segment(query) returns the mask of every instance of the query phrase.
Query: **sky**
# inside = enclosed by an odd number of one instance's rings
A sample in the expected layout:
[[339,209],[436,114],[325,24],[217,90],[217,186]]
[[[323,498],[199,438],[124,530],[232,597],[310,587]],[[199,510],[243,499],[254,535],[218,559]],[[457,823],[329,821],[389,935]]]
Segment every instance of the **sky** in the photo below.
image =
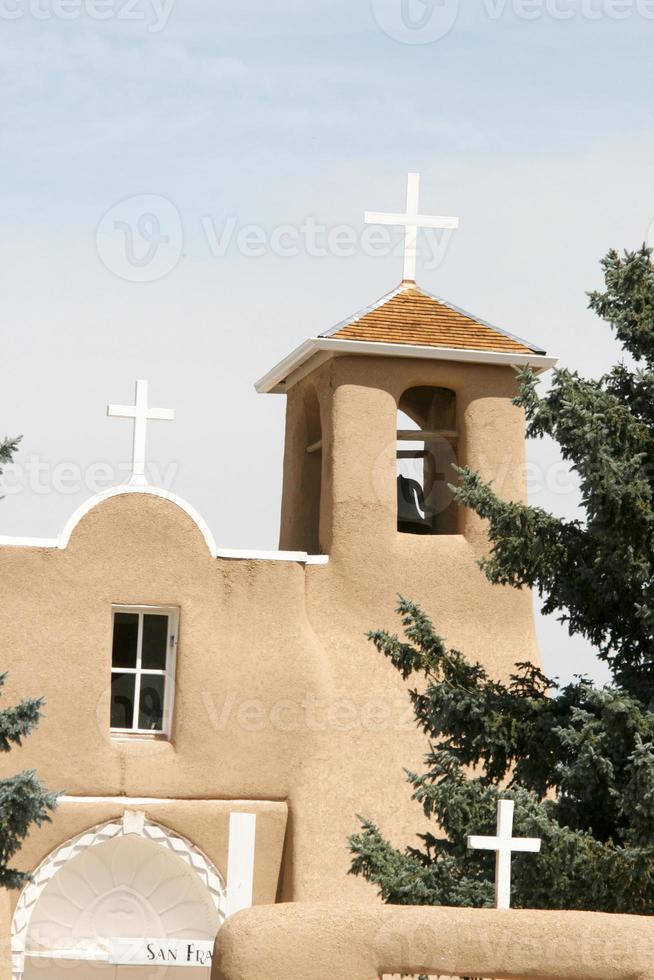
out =
[[[0,0],[0,152],[0,280],[2,284],[0,434],[23,434],[20,454],[5,475],[0,534],[53,536],[89,494],[123,480],[132,447],[127,423],[105,417],[107,402],[131,403],[136,377],[149,379],[151,403],[176,409],[176,423],[153,423],[149,432],[150,477],[188,500],[203,514],[222,548],[277,547],[285,399],[255,394],[253,383],[291,349],[391,290],[401,279],[400,231],[374,249],[362,223],[364,210],[402,211],[408,170],[421,172],[421,211],[460,216],[459,231],[421,238],[418,279],[425,288],[539,345],[585,375],[599,375],[620,356],[609,327],[588,312],[586,292],[601,285],[600,258],[611,248],[635,248],[654,237],[652,100],[654,0],[332,0],[328,3],[203,0]],[[551,444],[529,443],[530,500],[568,517],[577,513],[576,485]],[[605,679],[587,645],[554,621],[537,619],[545,668],[565,680],[580,671]]]

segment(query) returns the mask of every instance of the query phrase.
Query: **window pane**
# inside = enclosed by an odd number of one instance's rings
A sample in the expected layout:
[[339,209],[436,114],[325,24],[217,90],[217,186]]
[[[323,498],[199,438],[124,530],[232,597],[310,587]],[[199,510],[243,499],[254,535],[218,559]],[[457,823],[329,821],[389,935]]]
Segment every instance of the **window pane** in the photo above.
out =
[[168,617],[164,615],[146,614],[144,618],[142,653],[142,668],[153,670],[166,670],[167,643],[168,639]]
[[161,731],[163,727],[163,718],[165,679],[162,675],[153,675],[143,674],[141,678],[141,686],[138,727],[142,729]]
[[111,686],[111,719],[110,723],[112,728],[133,728],[135,685],[136,676],[134,674],[112,673]]
[[138,632],[138,622],[139,618],[137,613],[115,612],[114,617],[113,646],[112,653],[112,667],[131,668],[136,668]]

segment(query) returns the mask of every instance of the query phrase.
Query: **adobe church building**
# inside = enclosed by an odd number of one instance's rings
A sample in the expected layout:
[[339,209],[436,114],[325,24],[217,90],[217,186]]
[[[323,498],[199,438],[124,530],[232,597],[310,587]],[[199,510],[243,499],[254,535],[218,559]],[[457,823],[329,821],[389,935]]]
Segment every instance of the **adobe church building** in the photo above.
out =
[[31,833],[20,855],[20,866],[35,873],[23,892],[2,894],[3,978],[58,980],[209,980],[213,938],[226,916],[247,906],[285,902],[376,902],[374,889],[349,875],[348,836],[358,828],[356,814],[374,816],[397,844],[412,840],[420,816],[404,778],[404,767],[418,766],[426,747],[414,724],[405,684],[364,635],[373,627],[398,628],[394,612],[398,592],[423,605],[449,642],[504,677],[518,660],[538,660],[530,592],[490,586],[476,564],[488,546],[484,523],[451,501],[452,463],[470,465],[509,499],[526,499],[524,417],[514,403],[517,367],[546,370],[555,362],[542,351],[432,296],[407,277],[398,288],[348,321],[301,345],[257,383],[260,393],[287,396],[280,552],[225,552],[190,504],[144,482],[145,424],[172,413],[149,408],[146,383],[138,382],[136,406],[111,406],[109,412],[134,419],[134,470],[131,482],[93,498],[72,517],[56,540],[0,538],[2,669],[8,671],[7,700],[44,695],[45,719],[23,747],[3,759],[3,775],[34,767],[50,788],[65,792],[51,823]]

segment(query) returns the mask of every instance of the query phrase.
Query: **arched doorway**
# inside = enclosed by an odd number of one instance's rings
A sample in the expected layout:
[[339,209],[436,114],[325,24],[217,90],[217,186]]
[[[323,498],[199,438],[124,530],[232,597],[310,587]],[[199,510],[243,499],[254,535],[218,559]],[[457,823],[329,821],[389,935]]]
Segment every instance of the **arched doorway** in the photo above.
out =
[[124,819],[94,828],[55,851],[39,868],[19,898],[12,931],[13,980],[208,980],[210,973],[210,951],[216,934],[225,917],[225,888],[218,872],[197,848],[168,829],[146,820],[144,814],[126,813]]

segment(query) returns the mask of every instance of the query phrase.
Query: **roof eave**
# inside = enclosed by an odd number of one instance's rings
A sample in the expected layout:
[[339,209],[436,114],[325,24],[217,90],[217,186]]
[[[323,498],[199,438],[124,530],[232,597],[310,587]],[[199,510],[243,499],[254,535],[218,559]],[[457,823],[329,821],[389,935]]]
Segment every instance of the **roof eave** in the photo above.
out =
[[324,337],[312,337],[293,351],[254,385],[258,393],[284,393],[300,378],[295,375],[304,367],[303,375],[308,374],[307,363],[320,353],[334,356],[345,354],[383,356],[452,361],[518,367],[531,366],[538,374],[553,368],[558,361],[557,357],[534,353],[484,351],[476,350],[339,339]]

